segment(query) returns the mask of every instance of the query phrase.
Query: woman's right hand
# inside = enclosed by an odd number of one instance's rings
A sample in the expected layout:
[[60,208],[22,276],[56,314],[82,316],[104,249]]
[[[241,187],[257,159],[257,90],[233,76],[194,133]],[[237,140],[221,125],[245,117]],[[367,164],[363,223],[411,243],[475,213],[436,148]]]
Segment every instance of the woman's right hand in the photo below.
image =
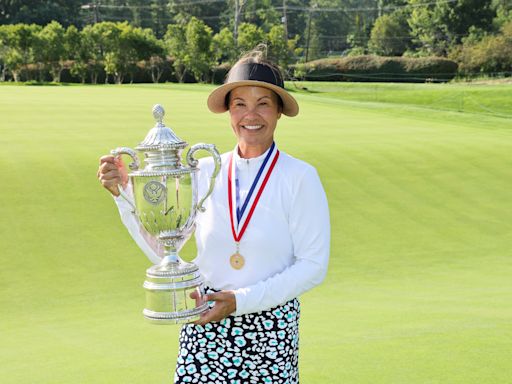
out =
[[103,187],[110,191],[111,194],[115,196],[119,196],[119,185],[121,184],[123,188],[126,187],[128,180],[128,174],[124,165],[121,159],[112,155],[105,155],[100,158],[100,162],[97,174],[97,176]]

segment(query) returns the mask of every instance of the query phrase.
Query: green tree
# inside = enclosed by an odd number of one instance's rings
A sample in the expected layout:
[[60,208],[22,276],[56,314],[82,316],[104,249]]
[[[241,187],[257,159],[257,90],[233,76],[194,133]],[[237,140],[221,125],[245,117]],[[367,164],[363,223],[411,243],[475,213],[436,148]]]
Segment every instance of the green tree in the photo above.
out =
[[[313,23],[312,24],[315,37],[318,41],[316,50],[318,56],[324,56],[330,52],[340,52],[352,47],[365,47],[369,38],[370,29],[373,21],[377,16],[375,0],[316,0],[311,2],[312,15]],[[310,41],[310,52],[316,49],[311,50],[311,38]]]
[[348,30],[348,35],[346,41],[352,49],[352,52],[357,51],[366,51],[370,37],[372,27],[377,17],[382,14],[386,2],[382,0],[376,1],[378,2],[365,0],[360,2],[356,1],[351,1],[345,6],[349,8],[346,14],[349,21],[347,26]]
[[366,30],[366,26],[363,20],[359,14],[356,14],[354,18],[354,22],[350,32],[347,36],[346,42],[350,45],[352,49],[364,49],[367,45],[369,39]]
[[298,54],[296,47],[300,37],[297,35],[291,39],[285,39],[285,31],[283,25],[274,25],[267,35],[268,49],[267,57],[277,63],[284,70],[286,70],[288,66],[294,59],[296,54]]
[[70,73],[74,76],[79,77],[82,83],[85,83],[88,70],[88,58],[85,49],[85,40],[83,43],[80,31],[74,26],[69,26],[66,30],[64,38],[64,46],[67,58],[71,60]]
[[147,36],[147,41],[149,45],[149,52],[145,55],[150,54],[149,59],[145,59],[145,67],[149,69],[153,83],[158,83],[163,75],[166,63],[166,52],[163,40],[158,40],[154,34],[150,31],[146,30]]
[[304,48],[304,61],[309,61],[317,59],[321,57],[321,52],[322,48],[320,40],[320,36],[316,21],[312,17],[308,22],[308,27],[306,31],[306,38]]
[[165,46],[171,58],[175,76],[181,84],[183,82],[187,71],[185,64],[186,34],[186,26],[182,24],[168,24],[167,31],[164,37]]
[[413,42],[419,47],[418,52],[428,55],[444,55],[449,45],[447,27],[443,22],[443,13],[441,8],[435,3],[425,6],[420,6],[416,5],[422,0],[410,0],[411,12],[409,20],[409,24],[411,28],[411,34],[413,37]]
[[153,55],[161,52],[161,48],[151,30],[132,26],[126,22],[120,23],[104,22],[93,25],[91,33],[97,45],[98,42],[100,46],[96,48],[96,55],[103,59],[104,69],[107,74],[106,82],[108,82],[108,75],[113,76],[115,83],[121,84],[128,74],[132,81],[139,61],[148,61]]
[[219,63],[227,63],[232,64],[236,59],[236,48],[234,43],[233,32],[225,27],[213,36],[212,42],[213,46],[213,53],[215,60]]
[[129,74],[131,82],[137,67],[137,63],[141,61],[149,61],[151,57],[161,53],[161,47],[157,42],[156,38],[150,29],[143,29],[139,27],[133,27],[126,23],[121,23],[116,26],[121,30],[119,37],[119,45],[112,50],[114,54],[115,72],[115,78],[117,83],[122,83],[124,76]]
[[122,29],[124,28],[117,25],[122,23],[106,22],[94,24],[93,28],[97,35],[103,67],[106,74],[105,83],[108,83],[110,76],[114,77],[114,82],[118,83],[122,83],[126,68],[127,63],[123,61],[121,55],[118,54],[120,50],[121,42],[120,44]]
[[496,12],[496,16],[493,22],[494,27],[498,30],[504,25],[510,21],[512,21],[512,2],[509,0],[493,0],[493,8]]
[[4,25],[0,25],[0,81],[3,82],[6,80],[7,68],[5,64],[6,56],[6,55],[9,49],[8,44],[8,29],[9,27]]
[[288,65],[290,51],[289,53],[288,49],[287,38],[285,38],[285,33],[283,25],[274,25],[270,30],[268,34],[266,39],[268,43],[268,48],[267,57],[271,60],[275,62],[279,65],[284,68]]
[[62,71],[64,68],[64,62],[68,57],[68,53],[65,48],[65,30],[61,24],[55,21],[52,21],[39,31],[37,35],[37,43],[33,45],[37,59],[42,68],[48,67],[51,75],[54,82],[60,82],[60,78]]
[[164,55],[154,55],[150,57],[150,58],[146,63],[146,67],[148,67],[150,72],[153,83],[159,83],[160,80],[164,72],[165,66],[166,60],[165,62],[165,57],[162,56]]
[[387,56],[400,56],[408,49],[410,41],[410,30],[408,26],[407,21],[403,16],[402,18],[403,12],[395,12],[390,14],[381,16],[376,20],[371,32],[369,47],[375,53]]
[[419,45],[419,51],[426,54],[432,54],[442,56],[446,55],[450,47],[460,43],[462,38],[467,35],[471,26],[487,30],[492,29],[492,21],[495,15],[495,11],[491,7],[492,0],[460,0],[448,3],[444,1],[438,1],[434,3],[426,5],[422,5],[423,0],[409,0],[409,4],[411,8],[409,23],[414,42]]
[[[243,21],[246,23],[253,24],[259,27],[264,31],[268,32],[275,25],[280,24],[282,15],[280,11],[276,10],[275,6],[271,0],[252,0],[245,3],[243,14]],[[277,4],[282,5],[281,0]]]
[[[288,32],[288,36],[295,36],[299,35],[300,37],[298,44],[305,45],[305,32],[307,29],[308,16],[308,12],[304,11],[299,12],[295,9],[300,8],[305,6],[305,2],[302,0],[286,0],[287,9],[286,16],[286,23]],[[283,16],[281,13],[281,17]]]
[[[108,80],[109,76],[113,76],[116,83],[121,83],[123,79],[121,74],[118,71],[119,69],[116,64],[117,60],[116,56],[115,56],[114,52],[108,52],[105,54],[104,61],[104,69],[106,76],[105,83],[106,83],[110,82]],[[117,73],[118,77],[115,77]]]
[[495,10],[492,7],[492,0],[459,0],[452,4],[448,3],[440,4],[445,14],[445,22],[447,23],[449,36],[451,40],[457,43],[461,43],[461,38],[466,35],[471,27],[481,28],[487,30],[492,30],[492,21],[496,14]]
[[85,26],[80,32],[81,42],[81,47],[80,58],[78,64],[81,68],[78,68],[73,71],[82,71],[85,67],[91,78],[91,83],[96,84],[99,76],[103,69],[103,65],[106,48],[103,41],[103,23],[97,23],[97,24]]
[[126,48],[128,52],[131,52],[131,68],[134,69],[137,62],[149,62],[151,59],[156,60],[156,58],[165,58],[165,55],[162,42],[158,40],[151,29],[134,28],[130,32],[129,36],[126,36]]
[[259,44],[266,42],[266,35],[262,29],[253,24],[246,23],[242,23],[239,28],[237,45],[238,43],[238,49],[242,52],[247,52],[251,50]]
[[2,25],[0,28],[0,62],[2,65],[2,81],[5,81],[6,75],[10,71],[13,77],[14,81],[18,81],[19,79],[17,68],[20,68],[22,64],[22,60],[21,56],[15,46],[14,47],[15,34],[14,32],[15,26],[9,25]]
[[214,62],[212,42],[212,29],[199,19],[192,17],[187,26],[185,35],[186,41],[186,54],[184,60],[184,64],[187,68],[194,76],[199,81],[203,81],[207,80],[210,69]]
[[[7,48],[3,50],[5,71],[10,71],[15,82],[22,80],[23,71],[27,66],[28,64],[33,62],[34,54],[34,46],[41,27],[33,24],[29,25],[25,24],[16,24],[14,25],[5,26],[3,39]],[[28,73],[25,79],[30,80]]]

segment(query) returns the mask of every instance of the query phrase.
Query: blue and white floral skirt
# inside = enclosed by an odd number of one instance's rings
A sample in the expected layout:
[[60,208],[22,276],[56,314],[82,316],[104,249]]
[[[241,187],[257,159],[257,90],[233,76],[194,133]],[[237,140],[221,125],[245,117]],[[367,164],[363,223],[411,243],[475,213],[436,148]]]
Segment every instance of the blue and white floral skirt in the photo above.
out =
[[200,383],[233,384],[258,383],[293,384],[299,383],[298,364],[298,346],[299,338],[298,325],[300,314],[300,304],[296,298],[284,304],[265,311],[238,316],[230,316],[217,323],[209,323],[203,326],[191,324],[183,325],[179,341],[180,346],[175,374],[174,383]]

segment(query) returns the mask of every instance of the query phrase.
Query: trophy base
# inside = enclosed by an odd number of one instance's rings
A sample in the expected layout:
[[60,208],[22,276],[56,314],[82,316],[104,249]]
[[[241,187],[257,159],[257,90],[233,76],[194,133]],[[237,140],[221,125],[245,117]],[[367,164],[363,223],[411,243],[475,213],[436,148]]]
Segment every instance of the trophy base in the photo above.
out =
[[208,307],[207,302],[199,307],[189,311],[175,312],[156,312],[146,309],[143,310],[143,314],[145,319],[152,324],[162,325],[171,324],[182,324],[191,323],[200,319],[201,314],[207,311]]
[[149,268],[146,273],[146,279],[143,286],[146,291],[146,304],[143,314],[146,319],[154,324],[181,324],[194,322],[200,318],[201,314],[208,310],[208,304],[203,302],[201,298],[203,279],[196,265],[191,263],[187,263],[180,261],[166,263],[155,265]]

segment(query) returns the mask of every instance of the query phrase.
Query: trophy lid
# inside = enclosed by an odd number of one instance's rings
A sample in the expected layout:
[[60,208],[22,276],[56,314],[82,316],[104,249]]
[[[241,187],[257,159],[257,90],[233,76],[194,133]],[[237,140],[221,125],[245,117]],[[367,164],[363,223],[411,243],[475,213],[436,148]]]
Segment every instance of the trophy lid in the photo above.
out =
[[147,151],[163,149],[181,149],[187,147],[187,143],[179,138],[172,130],[163,123],[163,118],[165,114],[164,108],[161,105],[157,104],[151,109],[156,122],[155,126],[150,130],[145,138],[136,148],[138,151]]

